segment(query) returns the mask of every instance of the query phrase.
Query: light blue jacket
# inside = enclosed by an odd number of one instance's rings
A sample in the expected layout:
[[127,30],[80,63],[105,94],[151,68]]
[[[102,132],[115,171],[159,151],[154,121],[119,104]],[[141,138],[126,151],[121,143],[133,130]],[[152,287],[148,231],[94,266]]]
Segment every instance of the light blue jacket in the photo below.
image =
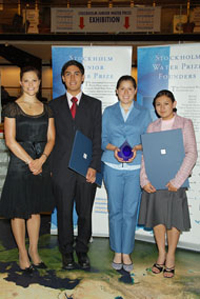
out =
[[[115,104],[107,107],[104,111],[102,121],[102,148],[103,150],[102,161],[116,164],[120,163],[115,159],[113,151],[107,150],[106,146],[110,143],[118,147],[120,147],[126,140],[132,148],[136,145],[141,144],[141,134],[146,133],[147,128],[150,122],[152,122],[149,111],[141,106],[136,102],[134,102],[134,106],[125,123],[122,115],[120,107],[120,101]],[[142,151],[138,151],[136,158],[129,165],[136,165],[141,164]]]

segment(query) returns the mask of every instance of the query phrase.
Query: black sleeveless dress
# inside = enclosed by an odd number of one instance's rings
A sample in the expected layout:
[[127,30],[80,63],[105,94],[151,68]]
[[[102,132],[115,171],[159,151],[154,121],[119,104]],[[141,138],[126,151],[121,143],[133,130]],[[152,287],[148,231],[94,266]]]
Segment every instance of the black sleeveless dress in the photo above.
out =
[[[37,214],[43,212],[49,212],[53,210],[54,206],[54,202],[50,172],[49,161],[48,158],[42,167],[42,173],[38,175],[33,175],[29,169],[28,165],[23,161],[15,156],[11,151],[10,153],[10,160],[7,173],[2,192],[0,203],[0,216],[10,219],[17,218],[29,219],[32,214]],[[33,159],[39,158],[43,152],[47,139],[48,120],[54,116],[48,104],[44,104],[44,108],[42,114],[35,116],[31,116],[26,114],[15,101],[14,103],[9,103],[3,110],[3,117],[14,118],[16,119],[16,139],[17,141]]]

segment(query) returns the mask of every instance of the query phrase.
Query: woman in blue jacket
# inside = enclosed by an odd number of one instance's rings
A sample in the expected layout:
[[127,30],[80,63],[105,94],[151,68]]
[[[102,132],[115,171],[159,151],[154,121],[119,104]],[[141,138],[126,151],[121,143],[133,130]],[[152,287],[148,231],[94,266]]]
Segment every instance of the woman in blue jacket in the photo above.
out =
[[[141,193],[139,178],[142,152],[141,151],[141,134],[145,133],[148,125],[151,121],[150,115],[147,109],[142,107],[134,101],[137,89],[136,80],[130,76],[122,76],[118,81],[116,89],[116,93],[118,97],[119,102],[106,108],[103,115],[102,132],[102,147],[103,151],[102,160],[105,164],[104,169],[104,181],[108,197],[109,220],[110,240],[111,249],[115,252],[114,258],[112,263],[112,267],[117,270],[123,269],[129,272],[133,269],[133,264],[130,255],[134,249],[135,229],[137,222],[138,207]],[[126,161],[119,157],[120,147],[125,141],[132,147],[133,157]]]

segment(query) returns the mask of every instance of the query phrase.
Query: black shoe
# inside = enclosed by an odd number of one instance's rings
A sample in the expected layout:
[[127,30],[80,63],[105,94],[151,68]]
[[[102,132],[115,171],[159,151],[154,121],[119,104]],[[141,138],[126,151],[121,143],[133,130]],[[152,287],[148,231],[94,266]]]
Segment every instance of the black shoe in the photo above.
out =
[[34,269],[32,265],[30,265],[30,266],[24,269],[21,269],[20,267],[20,269],[22,272],[23,273],[27,275],[32,275],[34,271]]
[[81,268],[84,269],[89,269],[90,267],[90,261],[88,255],[87,257],[87,253],[81,252],[77,252],[78,262]]
[[75,264],[74,260],[73,253],[65,253],[67,254],[63,254],[62,257],[63,265],[63,269],[70,270],[75,269]]
[[39,264],[33,264],[33,267],[37,269],[47,269],[47,267],[45,263],[41,261]]

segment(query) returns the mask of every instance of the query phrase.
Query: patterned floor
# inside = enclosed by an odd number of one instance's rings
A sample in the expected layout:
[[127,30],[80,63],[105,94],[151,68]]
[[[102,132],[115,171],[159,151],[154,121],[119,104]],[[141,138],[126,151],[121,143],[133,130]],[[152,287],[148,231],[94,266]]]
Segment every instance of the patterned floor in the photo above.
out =
[[70,271],[65,271],[61,269],[61,257],[58,248],[56,236],[44,235],[40,238],[40,253],[43,260],[48,266],[48,270],[42,270],[35,272],[31,277],[20,273],[18,263],[18,253],[12,241],[5,246],[5,240],[1,242],[0,249],[0,298],[3,299],[85,299],[169,299],[175,298],[182,299],[195,299],[200,298],[200,253],[182,250],[177,250],[176,276],[172,279],[163,278],[162,274],[158,275],[154,275],[151,271],[150,267],[155,262],[157,253],[155,244],[136,241],[135,251],[132,255],[134,263],[134,269],[130,275],[124,271],[116,271],[111,268],[111,263],[113,255],[109,248],[109,240],[106,238],[94,238],[90,246],[89,254],[92,266],[90,271],[84,271],[79,269],[77,264],[77,269]]

